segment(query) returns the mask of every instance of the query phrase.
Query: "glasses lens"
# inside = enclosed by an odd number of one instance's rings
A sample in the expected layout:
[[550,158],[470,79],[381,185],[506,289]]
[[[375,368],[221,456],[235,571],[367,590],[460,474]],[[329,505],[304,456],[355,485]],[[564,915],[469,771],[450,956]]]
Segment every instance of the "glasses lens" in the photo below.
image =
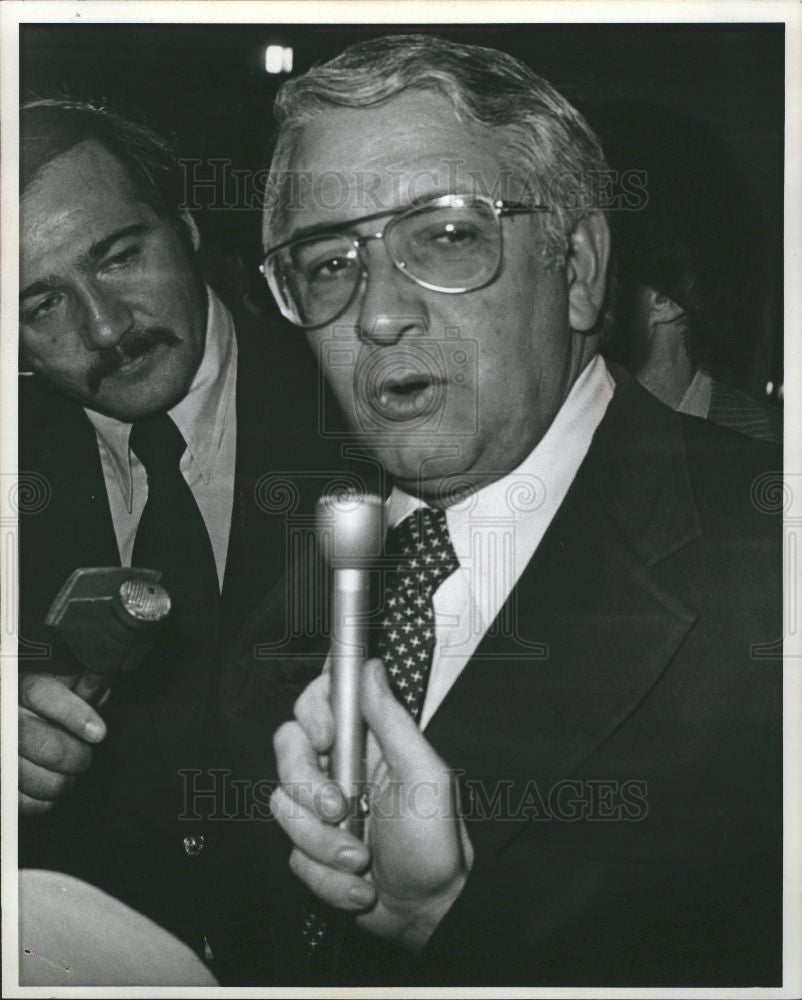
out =
[[346,237],[324,236],[300,240],[279,251],[266,262],[266,274],[271,288],[285,315],[294,322],[304,326],[324,325],[345,309],[361,277],[361,266],[353,242]]
[[384,231],[387,248],[396,264],[410,276],[427,286],[451,290],[470,290],[480,287],[493,278],[499,265],[501,254],[501,232],[498,219],[491,205],[455,195],[449,204],[422,206],[399,217]]

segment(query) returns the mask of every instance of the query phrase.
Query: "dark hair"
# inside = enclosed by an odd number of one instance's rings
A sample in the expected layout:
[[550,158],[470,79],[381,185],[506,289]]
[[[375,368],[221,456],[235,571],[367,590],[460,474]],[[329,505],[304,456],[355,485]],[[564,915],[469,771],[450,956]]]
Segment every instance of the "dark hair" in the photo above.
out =
[[24,105],[21,110],[20,127],[20,197],[49,163],[82,142],[96,141],[118,160],[125,170],[135,196],[168,221],[187,239],[188,234],[182,213],[185,200],[184,172],[170,145],[153,131],[114,112],[88,103],[65,100],[42,100]]
[[591,118],[603,140],[610,165],[620,175],[634,170],[645,173],[645,204],[611,213],[621,312],[625,310],[628,293],[641,284],[670,297],[685,313],[684,345],[691,363],[717,378],[739,379],[754,340],[760,278],[761,228],[752,190],[727,146],[705,126],[668,109],[638,101],[619,101],[597,106]]

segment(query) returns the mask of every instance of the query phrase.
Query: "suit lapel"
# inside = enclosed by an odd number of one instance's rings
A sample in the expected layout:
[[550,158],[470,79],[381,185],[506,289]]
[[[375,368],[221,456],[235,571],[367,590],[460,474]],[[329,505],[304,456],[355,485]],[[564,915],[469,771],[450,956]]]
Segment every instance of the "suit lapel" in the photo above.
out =
[[[70,574],[80,566],[120,566],[119,555],[94,430],[80,407],[33,377],[23,381],[20,393],[20,480],[22,485],[31,476],[31,488],[44,502],[20,510],[21,560],[21,627],[24,638],[43,638],[52,643],[54,637],[44,625],[44,618],[53,599]],[[21,659],[26,657],[21,645]]]
[[[473,793],[486,799],[473,805],[481,812],[504,781],[518,792],[532,780],[545,795],[554,783],[569,776],[646,698],[695,620],[695,613],[657,581],[651,568],[699,534],[676,416],[648,399],[624,377],[619,377],[619,388],[570,491],[499,617],[508,627],[491,629],[431,720],[425,734],[450,765],[474,781]],[[513,835],[517,824],[479,824],[473,836],[497,845]]]
[[330,440],[318,429],[318,400],[319,378],[311,352],[296,334],[267,326],[258,336],[238,330],[237,415],[237,453],[233,511],[223,591],[223,638],[230,640],[291,563],[301,535],[311,528],[309,513],[328,480],[342,469],[338,443]]

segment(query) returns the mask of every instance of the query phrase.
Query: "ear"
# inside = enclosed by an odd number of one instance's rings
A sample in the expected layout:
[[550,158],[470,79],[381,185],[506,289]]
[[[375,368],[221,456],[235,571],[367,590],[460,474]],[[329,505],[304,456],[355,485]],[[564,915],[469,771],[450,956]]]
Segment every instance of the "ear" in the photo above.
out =
[[569,320],[571,328],[579,332],[591,331],[597,320],[605,297],[607,271],[610,252],[610,234],[606,218],[600,213],[594,213],[583,219],[577,224],[571,236],[567,268],[569,307]]
[[192,245],[195,251],[199,251],[201,240],[200,233],[193,217],[187,210],[181,213],[182,220],[190,237]]
[[660,324],[671,323],[685,317],[685,310],[666,295],[653,288],[649,288],[649,318],[651,324]]

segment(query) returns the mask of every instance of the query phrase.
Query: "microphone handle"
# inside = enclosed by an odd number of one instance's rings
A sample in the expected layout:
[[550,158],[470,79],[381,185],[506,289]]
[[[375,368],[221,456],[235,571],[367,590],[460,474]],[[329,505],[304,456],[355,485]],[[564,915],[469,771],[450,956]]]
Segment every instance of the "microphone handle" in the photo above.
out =
[[331,699],[336,735],[331,757],[330,773],[349,801],[349,812],[339,825],[358,836],[362,835],[364,818],[361,802],[365,780],[365,727],[360,708],[360,696],[362,667],[367,655],[367,640],[366,617],[369,610],[369,572],[365,569],[334,569],[332,612],[331,671]]
[[87,670],[75,679],[74,683],[70,684],[72,691],[92,706],[96,706],[102,699],[110,684],[110,677]]

